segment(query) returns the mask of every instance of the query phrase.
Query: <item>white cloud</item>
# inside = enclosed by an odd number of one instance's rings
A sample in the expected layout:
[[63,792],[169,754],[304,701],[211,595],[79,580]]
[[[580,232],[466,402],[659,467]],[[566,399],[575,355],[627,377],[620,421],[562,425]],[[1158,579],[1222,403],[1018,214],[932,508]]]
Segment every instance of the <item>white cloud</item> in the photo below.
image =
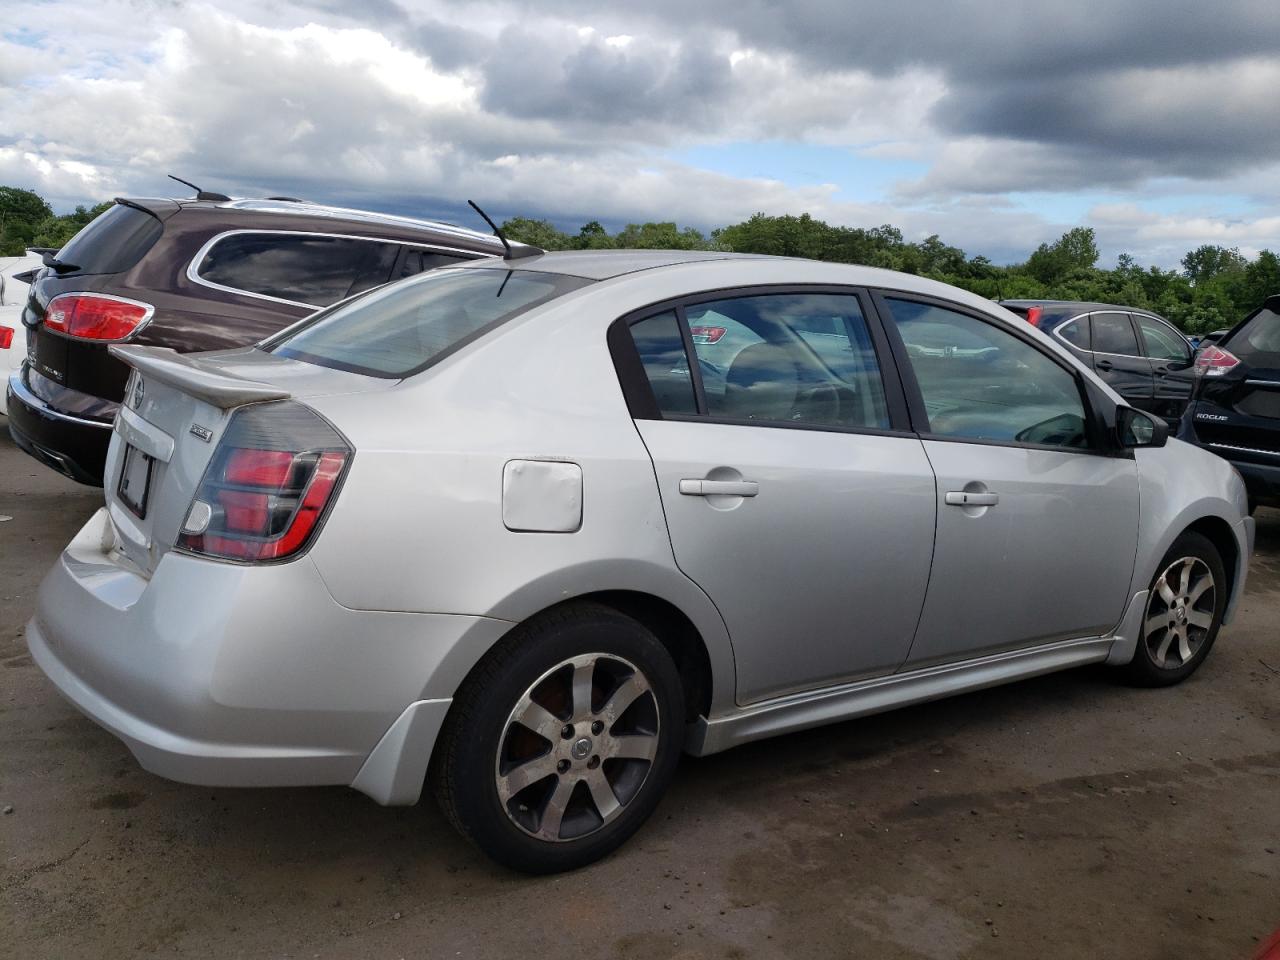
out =
[[[388,0],[351,7],[335,0],[229,0],[221,6],[144,4],[131,0],[13,0],[6,17],[29,28],[0,42],[0,182],[33,187],[62,207],[118,194],[168,192],[171,170],[217,190],[286,192],[376,206],[420,196],[425,204],[456,206],[469,195],[505,212],[563,219],[668,219],[710,227],[764,212],[807,213],[856,226],[893,222],[912,238],[934,233],[973,252],[1016,257],[1070,226],[1017,205],[1010,192],[1110,193],[1122,201],[1089,211],[1105,248],[1167,263],[1196,242],[1225,242],[1247,250],[1280,244],[1280,168],[1265,147],[1269,126],[1246,144],[1240,135],[1280,81],[1280,62],[1235,22],[1213,34],[1197,20],[1201,46],[1137,49],[1126,63],[1080,66],[1041,47],[1035,55],[1022,40],[1032,25],[1050,22],[1079,60],[1093,56],[1079,44],[1105,30],[1079,10],[1032,11],[993,38],[950,12],[932,19],[911,14],[907,6],[802,4],[785,12],[757,2],[646,5],[485,2],[416,4],[410,14]],[[673,152],[696,146],[766,141],[846,147],[855,184],[857,163],[928,165],[925,174],[857,203],[850,183],[789,183],[787,169],[765,179],[736,176],[670,161]],[[1234,221],[1211,210],[1186,216],[1149,213],[1142,204],[1181,189],[1250,195],[1255,211]],[[1126,132],[1155,144],[1172,135],[1185,162],[1174,164],[1173,150],[1121,148]],[[1136,44],[1142,18],[1127,14],[1109,26]],[[1185,158],[1215,156],[1223,162],[1200,173]]]

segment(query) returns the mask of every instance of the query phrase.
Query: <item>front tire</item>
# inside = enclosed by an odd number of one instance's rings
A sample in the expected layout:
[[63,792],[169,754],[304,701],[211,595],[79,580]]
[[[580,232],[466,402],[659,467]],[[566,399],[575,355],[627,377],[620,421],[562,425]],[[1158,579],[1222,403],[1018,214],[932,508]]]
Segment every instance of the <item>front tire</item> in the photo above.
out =
[[684,709],[682,684],[669,652],[646,626],[603,605],[582,602],[545,614],[513,630],[472,672],[457,693],[433,755],[431,778],[441,809],[460,832],[494,860],[525,873],[549,873],[578,868],[606,856],[631,836],[651,814],[674,775],[683,739]]
[[1229,585],[1222,560],[1215,546],[1203,535],[1188,530],[1178,537],[1160,563],[1151,585],[1134,659],[1123,668],[1128,681],[1141,686],[1167,686],[1183,681],[1196,671],[1207,656],[1217,636],[1228,599]]

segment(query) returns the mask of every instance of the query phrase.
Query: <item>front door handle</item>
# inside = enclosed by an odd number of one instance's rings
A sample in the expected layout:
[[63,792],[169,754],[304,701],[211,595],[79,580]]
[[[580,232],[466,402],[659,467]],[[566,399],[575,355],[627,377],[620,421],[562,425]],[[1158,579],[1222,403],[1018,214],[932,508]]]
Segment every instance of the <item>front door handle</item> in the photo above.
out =
[[1103,360],[1095,362],[1095,369],[1106,372],[1113,370],[1113,365],[1111,361]]
[[726,496],[753,497],[757,495],[759,484],[753,481],[739,480],[734,481],[724,480],[690,479],[680,479],[679,484],[679,492],[684,495],[695,496]]
[[992,492],[979,493],[960,491],[954,491],[945,493],[945,501],[946,505],[963,506],[995,506],[999,501],[999,494]]

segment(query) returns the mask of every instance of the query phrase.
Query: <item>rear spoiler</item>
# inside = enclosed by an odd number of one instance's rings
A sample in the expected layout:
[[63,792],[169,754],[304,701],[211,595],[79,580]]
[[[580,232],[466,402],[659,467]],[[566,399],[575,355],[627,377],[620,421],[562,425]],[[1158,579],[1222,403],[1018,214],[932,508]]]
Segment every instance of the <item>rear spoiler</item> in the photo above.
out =
[[115,344],[108,348],[112,355],[147,377],[171,385],[190,395],[221,409],[227,409],[251,403],[287,399],[292,395],[287,391],[264,383],[230,376],[219,370],[207,368],[197,355],[183,355],[170,348]]

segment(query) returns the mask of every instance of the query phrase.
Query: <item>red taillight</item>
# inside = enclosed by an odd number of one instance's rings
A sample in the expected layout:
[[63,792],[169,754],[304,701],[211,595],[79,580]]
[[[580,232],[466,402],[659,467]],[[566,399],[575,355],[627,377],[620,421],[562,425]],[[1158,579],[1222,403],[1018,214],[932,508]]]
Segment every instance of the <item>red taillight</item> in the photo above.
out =
[[1222,376],[1240,363],[1239,359],[1228,351],[1213,345],[1202,348],[1196,355],[1194,363],[1195,374],[1203,376]]
[[53,298],[45,309],[44,322],[46,328],[79,339],[113,341],[126,339],[138,330],[153,314],[154,308],[147,304],[102,294],[67,293]]
[[286,451],[249,449],[236,449],[231,454],[225,468],[225,479],[229,483],[280,488],[287,484],[294,461],[294,454]]
[[706,344],[713,344],[719,341],[727,332],[727,328],[719,326],[692,326],[690,329],[691,337],[695,343]]
[[1043,308],[1039,306],[1033,306],[1028,309],[1026,316],[1026,321],[1033,326],[1038,327],[1040,323],[1043,312]]
[[14,329],[6,326],[0,325],[0,349],[9,349],[12,344],[15,331]]
[[283,560],[303,549],[316,533],[352,454],[342,437],[313,411],[299,404],[286,402],[248,406],[237,411],[218,445],[190,509],[177,545],[204,556],[250,562]]

